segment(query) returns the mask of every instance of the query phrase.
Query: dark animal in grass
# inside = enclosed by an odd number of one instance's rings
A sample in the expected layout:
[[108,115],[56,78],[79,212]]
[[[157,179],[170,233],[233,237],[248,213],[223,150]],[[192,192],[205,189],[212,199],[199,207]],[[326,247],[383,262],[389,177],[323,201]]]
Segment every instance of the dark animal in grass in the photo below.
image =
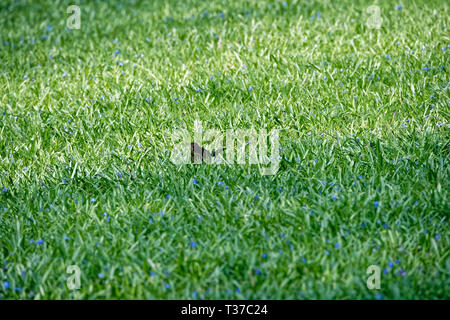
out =
[[212,159],[224,151],[224,148],[221,148],[211,153],[207,150],[196,143],[192,142],[191,144],[190,142],[191,156],[191,163],[199,163],[203,162],[204,159],[205,161],[206,162],[211,162]]

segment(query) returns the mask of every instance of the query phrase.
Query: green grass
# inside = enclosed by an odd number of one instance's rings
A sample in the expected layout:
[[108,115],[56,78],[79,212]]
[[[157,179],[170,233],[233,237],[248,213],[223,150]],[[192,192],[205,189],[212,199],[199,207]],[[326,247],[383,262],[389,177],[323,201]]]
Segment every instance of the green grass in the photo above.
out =
[[[0,1],[0,190],[0,298],[13,299],[337,299],[450,299],[449,215],[449,58],[448,3],[444,1],[401,1],[402,11],[390,1],[378,1],[383,21],[380,30],[367,28],[369,1],[288,1],[284,7],[282,1],[122,1],[81,1],[81,30],[66,30],[67,8],[74,1]],[[256,165],[175,165],[170,162],[170,133],[177,128],[192,128],[195,119],[201,120],[204,127],[222,130],[244,128],[279,129],[282,161],[276,175],[261,176]],[[81,270],[81,289],[70,291],[66,285],[68,265],[77,265]],[[366,269],[372,264],[381,267],[381,289],[368,290]]]

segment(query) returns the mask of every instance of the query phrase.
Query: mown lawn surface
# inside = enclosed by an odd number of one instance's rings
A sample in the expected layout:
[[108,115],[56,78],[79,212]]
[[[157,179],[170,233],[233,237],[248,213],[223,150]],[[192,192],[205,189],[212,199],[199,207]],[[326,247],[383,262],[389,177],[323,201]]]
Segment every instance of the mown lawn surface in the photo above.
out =
[[[382,19],[380,30],[367,27],[372,1],[112,1],[0,1],[0,299],[265,299],[450,299],[449,207],[449,7],[447,1],[377,1]],[[204,128],[280,130],[280,168],[275,175],[261,176],[257,165],[174,165],[170,160],[172,131],[179,128],[192,129],[195,120],[201,120]],[[81,29],[67,29],[68,5],[77,4],[81,7]],[[381,289],[369,290],[366,284],[370,264],[381,267]],[[70,291],[66,284],[70,264],[81,269],[81,289]]]

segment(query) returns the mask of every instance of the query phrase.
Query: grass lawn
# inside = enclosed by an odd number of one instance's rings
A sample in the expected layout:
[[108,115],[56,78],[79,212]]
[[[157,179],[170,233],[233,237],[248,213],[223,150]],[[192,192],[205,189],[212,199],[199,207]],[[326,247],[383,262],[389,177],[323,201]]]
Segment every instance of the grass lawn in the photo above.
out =
[[[449,6],[447,1],[296,1],[62,1],[0,0],[0,299],[450,299],[449,200]],[[276,175],[261,175],[257,165],[176,165],[169,160],[173,147],[170,134],[181,127],[192,131],[195,119],[202,121],[203,129],[279,129],[280,161]],[[67,28],[67,6],[77,3],[81,10],[80,30]],[[367,268],[372,265],[380,267],[380,289],[367,288]],[[74,265],[80,269],[80,289],[69,290],[67,267]],[[370,27],[379,22],[380,29]]]

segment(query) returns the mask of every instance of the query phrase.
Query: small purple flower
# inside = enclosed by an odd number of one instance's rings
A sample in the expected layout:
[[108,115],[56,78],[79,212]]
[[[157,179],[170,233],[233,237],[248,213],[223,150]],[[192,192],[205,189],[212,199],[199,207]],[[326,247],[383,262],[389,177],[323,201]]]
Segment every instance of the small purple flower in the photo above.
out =
[[374,202],[374,206],[376,209],[379,205],[379,202],[377,201]]
[[170,289],[170,284],[168,283],[166,283],[165,286],[166,289]]
[[399,271],[402,276],[405,276],[406,274],[406,273],[403,269],[399,269],[401,270]]
[[10,285],[8,281],[4,281],[3,284],[4,289],[9,289],[10,287]]
[[337,198],[336,194],[335,196],[334,194],[331,198],[332,200],[336,200]]
[[329,255],[331,253],[327,250],[326,249],[324,253],[326,254],[324,255]]
[[38,245],[40,245],[44,243],[44,240],[40,239],[35,243]]
[[199,183],[198,182],[195,178],[193,181],[193,185],[194,183],[195,185]]
[[191,246],[194,248],[198,247],[197,246],[196,242],[192,241],[191,243],[190,241]]
[[103,278],[103,273],[98,273],[98,278],[101,278],[99,279]]
[[240,293],[241,292],[239,288],[236,288],[235,292],[236,290],[236,293]]
[[441,237],[440,236],[438,233],[435,237],[436,241],[439,241]]
[[335,249],[339,248],[339,243],[336,243],[334,246]]

